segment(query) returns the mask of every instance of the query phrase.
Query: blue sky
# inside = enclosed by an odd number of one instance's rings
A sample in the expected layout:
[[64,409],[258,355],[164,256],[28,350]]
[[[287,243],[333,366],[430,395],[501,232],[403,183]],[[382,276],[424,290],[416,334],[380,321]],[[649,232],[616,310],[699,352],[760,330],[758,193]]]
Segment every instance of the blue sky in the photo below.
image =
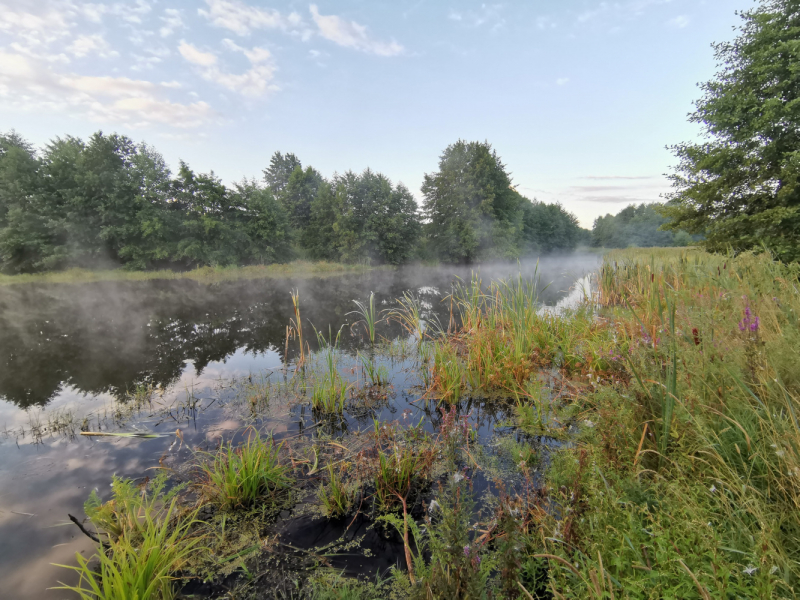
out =
[[663,176],[675,161],[665,145],[699,138],[700,130],[685,119],[699,93],[696,83],[710,78],[716,69],[710,43],[731,39],[736,10],[751,8],[751,0],[558,0],[490,3],[463,1],[344,1],[288,2],[257,0],[143,0],[107,3],[72,0],[0,0],[0,131],[15,129],[37,145],[64,133],[85,137],[98,129],[122,133],[155,146],[174,169],[181,158],[199,172],[213,170],[227,182],[260,175],[275,150],[293,152],[326,175],[369,167],[405,184],[419,197],[423,173],[436,170],[439,154],[456,139],[489,140],[501,156],[524,196],[563,203],[588,228],[596,217],[635,202],[656,200],[669,186]]

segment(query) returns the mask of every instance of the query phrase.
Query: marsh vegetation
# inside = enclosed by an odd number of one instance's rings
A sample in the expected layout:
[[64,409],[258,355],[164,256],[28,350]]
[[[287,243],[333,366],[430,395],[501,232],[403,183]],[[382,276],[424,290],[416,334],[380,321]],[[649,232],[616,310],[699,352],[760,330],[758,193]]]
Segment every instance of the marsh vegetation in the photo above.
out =
[[[171,542],[163,560],[170,566],[175,591],[215,594],[227,589],[238,597],[437,598],[794,597],[798,582],[796,531],[800,465],[797,377],[800,297],[797,266],[775,262],[767,255],[714,256],[698,250],[658,249],[609,253],[580,303],[560,311],[543,310],[531,277],[456,283],[442,304],[454,313],[450,326],[416,316],[418,304],[403,296],[382,315],[400,322],[409,341],[402,364],[415,409],[392,417],[363,403],[364,427],[348,428],[342,415],[387,384],[368,375],[371,365],[382,363],[391,374],[395,344],[372,342],[365,332],[360,352],[349,356],[336,347],[336,333],[285,373],[287,382],[272,395],[313,409],[312,434],[286,437],[279,444],[252,424],[237,437],[163,473],[157,519],[144,507],[133,521],[118,516],[134,488],[139,502],[152,502],[148,485],[119,480],[106,504],[93,498],[86,513],[108,544],[97,549],[102,567],[81,579],[83,587],[116,575],[104,563],[137,570],[120,538],[140,549],[166,526]],[[344,411],[313,411],[316,386],[336,380],[346,387]],[[302,521],[335,531],[321,543],[298,545],[289,524]],[[363,570],[378,547],[393,557],[391,569]],[[487,414],[497,425],[489,431],[480,422]],[[390,324],[375,319],[376,338]]]

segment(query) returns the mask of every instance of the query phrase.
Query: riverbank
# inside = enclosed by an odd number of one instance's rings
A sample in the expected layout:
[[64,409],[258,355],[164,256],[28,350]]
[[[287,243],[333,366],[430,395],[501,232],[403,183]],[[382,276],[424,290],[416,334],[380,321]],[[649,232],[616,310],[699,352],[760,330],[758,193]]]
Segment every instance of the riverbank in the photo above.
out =
[[[226,406],[240,406],[250,420],[228,443],[194,449],[189,461],[172,465],[173,495],[151,487],[148,495],[117,482],[111,503],[87,505],[93,525],[109,533],[106,568],[135,572],[145,543],[171,551],[148,550],[166,574],[180,571],[193,594],[203,580],[207,594],[233,589],[239,598],[272,598],[278,589],[297,598],[635,598],[794,598],[800,572],[796,531],[800,531],[800,383],[799,266],[775,263],[766,255],[719,256],[686,249],[619,250],[606,255],[582,306],[542,311],[535,283],[521,276],[482,284],[476,279],[456,285],[446,303],[455,320],[426,318],[424,303],[408,293],[383,314],[370,302],[362,302],[349,330],[364,336],[354,356],[341,353],[335,332],[318,339],[319,350],[303,355],[302,312],[296,312],[286,341],[300,351],[290,369],[272,384],[246,378]],[[295,434],[266,423],[265,411],[288,406],[314,417]],[[407,333],[381,343],[386,317]],[[130,528],[130,510],[151,515],[143,527]],[[175,582],[164,576],[161,593],[171,593]],[[84,582],[101,580],[83,567]],[[167,546],[158,542],[157,535],[172,536]]]
[[203,267],[187,271],[158,270],[154,271],[129,271],[121,269],[105,270],[71,269],[59,271],[31,274],[9,275],[0,275],[0,285],[11,285],[31,283],[71,283],[75,284],[102,281],[136,281],[188,279],[208,283],[246,279],[254,279],[288,277],[320,276],[328,274],[357,273],[369,271],[378,268],[363,264],[348,264],[323,261],[294,261],[287,263],[277,263],[269,265],[259,265],[224,267]]

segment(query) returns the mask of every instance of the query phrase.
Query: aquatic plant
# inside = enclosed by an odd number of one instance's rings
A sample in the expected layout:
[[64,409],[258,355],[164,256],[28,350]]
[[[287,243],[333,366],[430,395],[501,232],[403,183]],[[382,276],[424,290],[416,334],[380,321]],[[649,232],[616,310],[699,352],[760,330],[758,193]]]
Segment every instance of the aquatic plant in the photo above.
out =
[[349,386],[338,372],[338,346],[340,338],[341,328],[334,338],[330,329],[328,339],[321,333],[315,329],[320,349],[319,354],[322,358],[324,369],[322,376],[316,377],[313,381],[311,393],[311,403],[314,410],[327,414],[343,414]]
[[[196,550],[202,539],[190,537],[190,529],[194,521],[190,518],[179,518],[179,510],[174,499],[157,520],[150,514],[145,514],[137,527],[137,536],[122,535],[113,541],[108,548],[99,547],[93,557],[87,558],[76,552],[77,566],[57,565],[79,573],[79,582],[76,586],[61,585],[55,589],[72,591],[85,600],[171,600],[176,597],[175,580],[174,575]],[[98,562],[98,567],[93,566],[94,559]]]
[[113,498],[103,504],[94,490],[85,504],[86,513],[92,524],[106,535],[108,541],[103,541],[90,559],[76,553],[77,566],[57,565],[79,573],[79,583],[75,586],[62,585],[57,588],[74,592],[84,599],[135,600],[171,600],[175,595],[174,575],[187,561],[190,555],[198,549],[201,538],[190,534],[195,522],[196,510],[184,511],[179,507],[177,496],[186,486],[180,485],[166,491],[168,475],[163,471],[153,480],[137,486],[132,480],[115,477],[112,482]]
[[300,310],[300,305],[299,290],[294,290],[290,292],[293,308],[294,318],[290,320],[290,324],[286,329],[286,343],[285,356],[288,356],[288,344],[290,339],[298,338],[300,357],[297,364],[297,368],[301,368],[304,364],[306,359],[306,350],[304,343],[302,321]]
[[345,515],[351,508],[355,498],[355,490],[352,486],[345,483],[341,477],[334,469],[332,463],[327,466],[328,476],[328,481],[327,485],[321,485],[317,495],[322,505],[325,514],[330,517],[339,517]]
[[364,355],[359,353],[358,355],[366,378],[372,386],[383,386],[388,384],[389,374],[387,367],[384,365],[376,365],[375,361]]
[[362,318],[353,325],[362,323],[366,329],[371,345],[375,343],[376,329],[376,325],[380,322],[379,313],[375,307],[375,299],[374,292],[371,292],[367,304],[357,300],[352,301],[358,306],[357,311],[351,311],[346,315],[357,314]]
[[232,509],[251,506],[260,499],[275,495],[291,486],[292,480],[289,467],[283,464],[280,456],[281,446],[274,443],[271,437],[262,438],[257,431],[251,429],[247,441],[242,446],[234,447],[231,440],[218,451],[211,453],[204,453],[209,460],[201,464],[201,470],[204,475],[204,481],[200,484],[203,495],[211,501],[225,509]]

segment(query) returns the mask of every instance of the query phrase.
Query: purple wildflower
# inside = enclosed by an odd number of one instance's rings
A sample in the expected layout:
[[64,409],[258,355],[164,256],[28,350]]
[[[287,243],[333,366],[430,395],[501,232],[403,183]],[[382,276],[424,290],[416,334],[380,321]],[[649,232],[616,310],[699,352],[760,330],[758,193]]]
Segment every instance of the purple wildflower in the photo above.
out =
[[468,557],[470,553],[470,549],[469,545],[467,545],[463,547],[464,555]]
[[739,330],[743,332],[747,331],[748,329],[752,332],[757,332],[759,328],[760,322],[760,318],[757,316],[753,317],[752,313],[748,304],[746,306],[744,311],[746,316],[739,323]]

